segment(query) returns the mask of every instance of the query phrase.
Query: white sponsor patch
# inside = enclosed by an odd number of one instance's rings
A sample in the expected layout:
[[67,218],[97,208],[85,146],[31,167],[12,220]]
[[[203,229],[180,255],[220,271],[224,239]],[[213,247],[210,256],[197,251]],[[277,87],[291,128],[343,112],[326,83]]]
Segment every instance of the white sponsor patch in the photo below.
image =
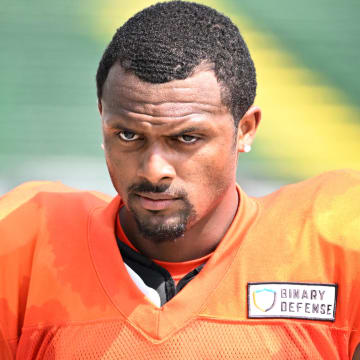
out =
[[335,321],[337,290],[337,284],[289,283],[268,282],[264,283],[248,283],[248,318],[293,318],[313,320]]

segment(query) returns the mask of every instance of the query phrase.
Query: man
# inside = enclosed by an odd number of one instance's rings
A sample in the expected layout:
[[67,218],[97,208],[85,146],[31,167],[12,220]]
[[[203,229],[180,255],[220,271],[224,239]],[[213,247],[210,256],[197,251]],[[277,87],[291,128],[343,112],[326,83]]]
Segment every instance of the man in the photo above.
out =
[[260,120],[260,109],[253,106],[256,84],[254,66],[246,46],[237,29],[228,18],[207,7],[193,3],[176,1],[154,5],[137,14],[117,31],[102,58],[97,73],[98,105],[102,121],[105,156],[112,181],[119,195],[110,202],[100,194],[77,191],[57,183],[28,183],[14,190],[1,199],[0,326],[0,359],[193,359],[355,359],[360,338],[359,280],[360,186],[360,174],[350,171],[328,173],[302,183],[289,186],[261,199],[249,198],[234,181],[237,155],[249,151]]

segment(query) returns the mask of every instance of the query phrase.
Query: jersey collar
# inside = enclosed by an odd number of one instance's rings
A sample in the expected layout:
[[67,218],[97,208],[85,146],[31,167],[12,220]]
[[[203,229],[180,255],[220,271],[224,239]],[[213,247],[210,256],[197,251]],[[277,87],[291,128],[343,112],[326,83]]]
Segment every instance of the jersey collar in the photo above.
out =
[[238,195],[240,200],[237,212],[231,225],[212,256],[206,264],[200,274],[172,299],[159,309],[149,302],[131,279],[126,269],[118,248],[115,235],[115,224],[121,200],[117,195],[107,207],[95,209],[90,219],[89,226],[89,246],[94,266],[101,284],[109,299],[126,320],[145,336],[160,341],[165,339],[196,317],[206,305],[211,295],[217,288],[232,264],[241,245],[242,238],[246,230],[256,217],[257,209],[256,203],[251,199],[237,186]]

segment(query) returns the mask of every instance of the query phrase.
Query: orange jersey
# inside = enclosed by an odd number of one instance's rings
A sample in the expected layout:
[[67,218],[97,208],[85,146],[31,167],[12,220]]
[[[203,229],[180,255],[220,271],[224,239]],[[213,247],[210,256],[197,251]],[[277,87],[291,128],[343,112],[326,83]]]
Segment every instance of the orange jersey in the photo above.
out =
[[117,196],[111,202],[99,194],[74,190],[57,183],[32,183],[23,185],[4,196],[0,201],[0,359],[83,359],[147,359],[350,359],[360,339],[360,174],[348,170],[329,173],[298,184],[287,186],[268,196],[258,199],[249,198],[239,188],[240,204],[232,225],[200,273],[166,304],[158,308],[151,303],[130,278],[120,255],[115,236],[115,226],[120,200]]

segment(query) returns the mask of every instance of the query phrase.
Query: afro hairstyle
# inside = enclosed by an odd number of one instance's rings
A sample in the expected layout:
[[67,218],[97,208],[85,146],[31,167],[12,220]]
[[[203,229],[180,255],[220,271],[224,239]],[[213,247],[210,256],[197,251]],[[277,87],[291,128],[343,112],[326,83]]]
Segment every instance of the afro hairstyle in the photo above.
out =
[[137,13],[118,29],[104,53],[98,67],[96,78],[98,100],[102,98],[103,87],[111,67],[116,61],[125,69],[131,71],[139,78],[146,82],[153,83],[163,83],[178,79],[184,79],[191,76],[197,66],[203,63],[211,63],[221,90],[222,102],[230,111],[234,119],[235,127],[246,112],[253,103],[256,92],[256,77],[255,68],[247,47],[238,29],[229,18],[210,7],[191,2],[179,1],[169,1],[155,4]]

